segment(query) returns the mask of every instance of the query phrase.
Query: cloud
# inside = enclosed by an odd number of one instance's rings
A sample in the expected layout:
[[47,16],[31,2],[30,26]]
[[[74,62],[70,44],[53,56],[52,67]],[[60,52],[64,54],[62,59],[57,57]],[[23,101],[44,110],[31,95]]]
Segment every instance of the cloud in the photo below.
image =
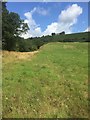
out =
[[70,6],[65,10],[61,11],[61,12],[58,17],[58,21],[50,24],[50,25],[47,26],[47,28],[44,33],[47,34],[51,34],[53,32],[58,33],[62,31],[65,31],[67,33],[71,33],[72,32],[71,29],[73,25],[77,23],[77,19],[80,14],[82,14],[82,8],[76,4],[72,4],[74,5]]
[[36,10],[37,13],[41,15],[45,16],[49,14],[49,11],[44,9],[43,7],[39,8],[41,7],[37,7]]
[[77,23],[78,16],[81,14],[82,14],[83,11],[81,7],[76,4],[72,4],[72,5],[67,8],[68,9],[62,10],[57,19],[57,21],[50,23],[52,24],[47,25],[46,30],[44,31],[42,31],[40,26],[36,24],[35,20],[33,18],[33,14],[36,13],[42,15],[47,15],[48,13],[48,11],[43,8],[38,7],[34,7],[32,11],[31,9],[31,11],[24,14],[26,18],[25,23],[27,23],[30,29],[27,33],[26,35],[22,35],[22,37],[26,38],[31,37],[36,37],[36,36],[38,37],[44,35],[49,35],[54,32],[55,33],[59,33],[63,31],[67,32],[65,33],[70,33],[74,32],[72,30],[73,25]]
[[32,14],[37,13],[41,15],[45,16],[49,14],[49,11],[45,9],[42,7],[34,7],[33,10],[32,9],[30,13]]
[[24,15],[26,18],[24,22],[27,23],[30,29],[31,30],[27,30],[29,31],[25,34],[23,34],[20,36],[25,38],[25,39],[30,37],[34,37],[37,36],[37,37],[41,36],[42,32],[41,34],[41,27],[40,29],[39,24],[38,26],[33,18],[33,14],[35,13],[36,9],[35,7],[33,10],[24,14]]
[[85,32],[86,32],[90,31],[90,26],[84,31]]
[[44,9],[43,7],[34,7],[31,11],[24,14],[24,16],[27,18],[23,21],[26,23],[27,23],[30,29],[31,30],[27,30],[29,31],[25,34],[22,34],[21,37],[24,37],[26,39],[30,37],[37,37],[42,36],[41,27],[40,29],[39,24],[38,26],[36,22],[33,18],[33,14],[37,13],[37,14],[45,16],[49,14],[49,11]]
[[76,23],[77,19],[77,18],[82,12],[82,8],[76,4],[71,5],[73,6],[69,6],[69,7],[67,10],[63,10],[59,16],[59,20],[62,22],[67,23],[72,23],[72,24]]

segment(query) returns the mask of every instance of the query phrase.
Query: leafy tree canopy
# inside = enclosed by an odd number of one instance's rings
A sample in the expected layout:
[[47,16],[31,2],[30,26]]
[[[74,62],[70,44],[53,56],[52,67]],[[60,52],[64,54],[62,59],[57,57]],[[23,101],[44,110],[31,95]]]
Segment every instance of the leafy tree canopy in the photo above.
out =
[[15,45],[16,41],[15,43],[15,37],[20,35],[22,33],[26,33],[29,29],[28,25],[26,24],[28,23],[24,23],[24,20],[21,20],[19,15],[18,14],[13,12],[9,12],[6,7],[6,3],[4,1],[2,4],[2,32],[3,46],[2,45],[3,49],[10,50],[14,50]]

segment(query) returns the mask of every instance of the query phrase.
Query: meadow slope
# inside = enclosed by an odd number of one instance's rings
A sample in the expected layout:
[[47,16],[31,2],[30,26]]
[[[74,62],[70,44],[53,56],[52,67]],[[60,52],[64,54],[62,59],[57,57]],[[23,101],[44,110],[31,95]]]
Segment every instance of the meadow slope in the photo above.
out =
[[[6,51],[3,52],[3,82],[2,86],[3,94],[2,100],[3,98],[3,117],[12,118],[87,118],[88,116],[88,43],[78,43],[80,42],[74,43],[62,43],[58,42],[60,43],[50,43],[45,45],[41,47],[39,51],[32,55],[29,53],[10,52],[10,53]],[[22,57],[21,56],[20,58],[21,54],[23,54]]]

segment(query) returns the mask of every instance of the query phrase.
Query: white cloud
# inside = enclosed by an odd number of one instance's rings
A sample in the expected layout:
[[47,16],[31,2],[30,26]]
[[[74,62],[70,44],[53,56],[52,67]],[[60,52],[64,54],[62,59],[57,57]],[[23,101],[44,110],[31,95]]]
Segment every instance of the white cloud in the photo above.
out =
[[48,13],[48,11],[43,8],[38,7],[34,7],[32,11],[31,9],[31,11],[24,14],[26,18],[25,23],[27,23],[30,28],[30,29],[26,35],[22,35],[25,37],[23,38],[33,37],[38,36],[36,37],[44,35],[49,35],[54,32],[55,33],[59,33],[63,31],[65,31],[67,33],[71,33],[72,31],[72,29],[73,25],[77,23],[77,19],[80,14],[82,14],[83,11],[81,7],[76,4],[73,4],[66,9],[62,11],[61,12],[58,17],[56,22],[54,22],[48,25],[45,31],[43,31],[42,33],[41,28],[40,26],[36,24],[35,20],[33,18],[33,14],[36,13],[40,14],[41,15],[47,15]]
[[82,13],[82,8],[76,4],[72,4],[74,5],[70,6],[65,10],[61,11],[61,12],[58,18],[58,21],[50,24],[50,25],[47,26],[47,28],[44,33],[47,34],[51,34],[53,32],[58,33],[64,31],[67,33],[71,33],[72,32],[71,29],[72,27],[77,21],[78,16]]
[[20,36],[25,38],[25,39],[30,37],[41,36],[41,27],[40,29],[39,24],[38,26],[33,18],[33,15],[36,10],[36,8],[33,9],[33,10],[24,14],[24,15],[26,18],[24,22],[27,23],[30,29],[31,30],[27,30],[29,31],[25,34],[23,34]]
[[30,29],[27,33],[28,34],[22,34],[21,37],[24,37],[26,39],[30,37],[35,37],[38,36],[36,37],[42,36],[41,28],[40,28],[38,24],[37,26],[37,24],[33,18],[33,14],[35,13],[45,16],[49,14],[49,11],[44,9],[43,7],[34,7],[31,11],[24,14],[24,15],[26,18],[24,22],[27,23]]
[[47,10],[42,7],[34,7],[32,11],[30,13],[32,14],[37,13],[41,15],[45,16],[49,14],[49,10]]
[[36,10],[37,13],[41,15],[45,16],[49,14],[49,10],[45,10],[43,7],[39,8],[41,7],[37,7]]
[[86,32],[90,31],[90,26],[84,31],[85,32]]
[[76,24],[77,18],[82,12],[82,8],[76,4],[71,5],[73,6],[68,6],[70,7],[66,10],[63,10],[59,16],[59,19],[61,22],[74,24],[75,22]]

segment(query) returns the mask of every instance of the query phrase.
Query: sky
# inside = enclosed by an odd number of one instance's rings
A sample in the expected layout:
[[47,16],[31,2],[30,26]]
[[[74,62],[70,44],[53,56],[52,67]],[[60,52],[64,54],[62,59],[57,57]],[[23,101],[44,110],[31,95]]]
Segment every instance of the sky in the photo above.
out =
[[[53,1],[58,2],[89,2],[89,0],[8,0],[8,2],[55,2]],[[2,0],[4,1],[6,0]]]
[[66,34],[81,32],[88,31],[86,30],[90,29],[88,25],[88,2],[8,2],[7,5],[7,9],[11,12],[15,12],[19,14],[21,19],[24,19],[24,22],[27,23],[30,29],[26,34],[22,34],[21,37],[27,38],[32,37],[38,37],[47,35],[51,35],[51,33],[55,33],[57,34],[63,31],[65,31]]

